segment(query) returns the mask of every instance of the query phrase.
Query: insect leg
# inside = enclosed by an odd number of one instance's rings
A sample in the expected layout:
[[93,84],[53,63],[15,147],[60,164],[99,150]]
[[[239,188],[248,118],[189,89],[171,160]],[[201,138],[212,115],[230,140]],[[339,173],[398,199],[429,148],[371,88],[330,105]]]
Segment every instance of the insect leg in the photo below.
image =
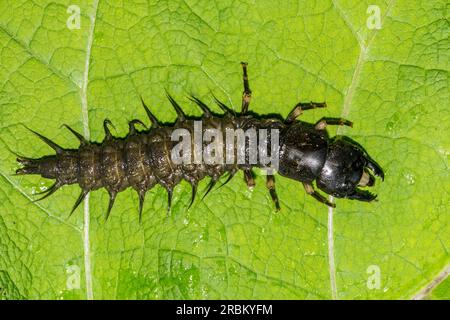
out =
[[352,127],[353,125],[354,124],[350,121],[342,118],[333,118],[325,117],[316,122],[315,127],[316,129],[320,130],[324,130],[327,126],[328,125],[338,125],[343,126],[343,125]]
[[272,200],[273,201],[275,205],[276,211],[279,211],[280,209],[279,201],[278,197],[276,193],[275,186],[275,180],[273,175],[267,175],[266,185],[269,190]]
[[303,111],[308,110],[319,108],[325,108],[326,106],[326,102],[314,102],[310,101],[312,102],[303,103],[301,102],[297,104],[294,108],[289,114],[285,121],[288,124],[294,122],[298,116],[299,117],[303,112]]
[[244,177],[246,182],[249,189],[253,189],[255,185],[255,183],[251,169],[245,169],[244,172]]
[[304,182],[303,183],[304,187],[306,192],[320,202],[325,204],[330,207],[336,207],[336,205],[335,204],[330,202],[322,195],[315,190],[314,189],[312,185],[312,184]]
[[244,89],[242,97],[242,108],[241,113],[243,114],[247,113],[249,105],[250,104],[252,91],[250,90],[249,85],[247,70],[247,63],[245,62],[241,62],[241,64],[243,71],[243,83]]

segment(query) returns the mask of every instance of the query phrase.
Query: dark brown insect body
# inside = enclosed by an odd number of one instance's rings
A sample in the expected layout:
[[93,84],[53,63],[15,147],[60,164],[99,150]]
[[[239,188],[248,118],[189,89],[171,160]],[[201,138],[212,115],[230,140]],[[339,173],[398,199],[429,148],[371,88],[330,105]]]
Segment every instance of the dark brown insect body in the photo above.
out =
[[[106,217],[108,217],[117,194],[128,187],[134,188],[139,194],[139,214],[141,214],[146,191],[158,184],[162,185],[168,192],[170,210],[172,190],[183,179],[192,184],[192,205],[197,189],[197,182],[207,176],[212,177],[206,194],[223,174],[229,173],[229,181],[238,170],[243,170],[249,188],[254,185],[251,168],[260,164],[231,162],[233,163],[175,163],[171,157],[171,152],[178,142],[172,139],[173,130],[184,128],[188,133],[194,133],[194,120],[187,118],[178,104],[168,95],[170,101],[179,116],[173,126],[161,126],[145,104],[143,105],[152,123],[152,129],[140,132],[135,129],[135,124],[143,124],[138,120],[131,121],[129,134],[124,138],[113,137],[108,127],[110,121],[104,120],[105,140],[101,143],[92,143],[87,141],[78,133],[66,126],[80,140],[80,147],[74,150],[64,149],[48,139],[33,131],[39,137],[56,151],[56,155],[47,156],[37,159],[21,157],[17,159],[23,166],[16,174],[38,174],[45,178],[56,179],[55,184],[45,191],[42,199],[53,193],[62,186],[68,184],[79,184],[82,190],[71,212],[73,212],[89,192],[101,188],[106,188],[110,196],[110,201]],[[246,64],[242,63],[244,74],[244,89],[241,114],[236,115],[223,104],[217,100],[218,105],[226,112],[224,116],[213,115],[205,104],[195,97],[190,98],[205,112],[201,120],[203,133],[208,129],[218,129],[221,133],[228,129],[278,129],[280,138],[277,150],[279,165],[278,171],[282,175],[302,182],[307,193],[329,206],[335,206],[314,189],[312,183],[316,181],[317,186],[323,191],[334,196],[371,202],[376,196],[357,187],[372,186],[374,182],[374,174],[383,178],[383,171],[368,155],[361,146],[345,137],[329,138],[326,129],[327,125],[352,125],[348,120],[333,118],[323,118],[314,125],[295,120],[304,110],[326,107],[325,103],[299,103],[284,121],[277,118],[256,118],[248,112],[251,95],[248,83]],[[279,208],[273,175],[268,175],[266,184],[277,209]],[[246,145],[245,154],[247,159],[250,155],[250,149]]]

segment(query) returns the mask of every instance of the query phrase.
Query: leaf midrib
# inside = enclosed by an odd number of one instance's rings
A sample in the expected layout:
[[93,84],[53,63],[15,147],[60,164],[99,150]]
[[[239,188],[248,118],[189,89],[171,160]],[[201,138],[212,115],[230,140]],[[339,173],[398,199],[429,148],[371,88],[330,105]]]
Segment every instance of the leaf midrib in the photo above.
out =
[[[86,53],[83,78],[80,90],[81,102],[81,107],[83,130],[85,138],[89,141],[90,139],[89,116],[87,92],[89,81],[89,71],[92,45],[94,39],[95,25],[97,14],[99,0],[94,0],[92,10],[93,10],[93,14],[89,16],[90,20],[89,31],[86,48]],[[83,251],[85,275],[86,298],[91,301],[94,297],[93,293],[92,280],[91,255],[90,246],[90,217],[89,194],[84,198],[83,238]]]
[[[367,42],[359,35],[345,13],[336,0],[332,0],[333,6],[334,6],[346,25],[354,36],[360,48],[360,52],[358,58],[347,92],[345,94],[341,116],[341,118],[345,118],[348,116],[355,92],[359,82],[361,73],[362,67],[367,60],[370,46],[375,37],[378,33],[378,29],[374,29],[368,38]],[[330,280],[331,299],[338,299],[338,290],[336,280],[335,248],[334,245],[334,223],[333,219],[334,215],[334,208],[328,206],[327,211],[328,228],[327,229],[328,255]],[[384,22],[396,0],[391,0],[388,5],[384,15],[381,18],[381,25]],[[336,134],[341,134],[344,129],[343,125],[337,128]],[[333,203],[333,196],[329,196],[329,201]]]

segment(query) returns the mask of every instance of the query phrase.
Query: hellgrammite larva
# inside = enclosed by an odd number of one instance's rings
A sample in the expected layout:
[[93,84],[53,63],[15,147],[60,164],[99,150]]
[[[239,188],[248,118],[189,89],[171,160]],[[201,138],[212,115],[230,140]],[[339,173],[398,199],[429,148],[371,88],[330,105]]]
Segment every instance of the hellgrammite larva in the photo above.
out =
[[[111,123],[107,118],[103,123],[105,137],[102,143],[89,142],[82,135],[66,125],[63,125],[74,134],[80,142],[79,149],[64,149],[49,139],[30,129],[38,137],[56,151],[56,155],[48,155],[36,159],[18,156],[17,161],[23,166],[15,172],[19,175],[38,174],[45,178],[57,180],[53,185],[41,193],[40,201],[52,194],[63,185],[79,184],[81,192],[70,213],[72,214],[89,192],[103,187],[107,189],[110,198],[106,215],[107,219],[113,206],[117,194],[130,186],[137,191],[139,198],[139,219],[141,219],[145,193],[157,184],[161,185],[168,191],[168,211],[170,211],[173,188],[183,179],[189,182],[192,186],[191,206],[195,198],[198,182],[206,176],[212,177],[205,195],[210,191],[223,174],[228,173],[227,183],[238,170],[243,170],[246,183],[250,187],[255,186],[252,169],[259,164],[238,163],[226,164],[174,164],[170,156],[170,151],[177,142],[171,140],[171,133],[178,128],[184,128],[192,132],[194,124],[193,118],[188,119],[177,102],[168,93],[167,96],[177,114],[176,123],[162,126],[142,100],[142,104],[151,122],[151,128],[139,132],[135,127],[136,123],[145,126],[140,120],[129,121],[129,133],[123,138],[114,137],[109,130]],[[384,180],[383,170],[367,153],[359,144],[344,136],[329,137],[326,129],[327,125],[338,125],[353,126],[347,119],[322,117],[315,125],[297,120],[303,111],[326,107],[326,103],[310,102],[297,104],[284,121],[278,118],[258,116],[248,111],[251,95],[247,73],[247,63],[241,63],[243,71],[243,83],[242,108],[240,113],[236,114],[224,104],[215,98],[216,102],[225,113],[224,115],[213,114],[207,105],[194,96],[190,96],[190,100],[200,107],[203,113],[201,119],[203,130],[207,128],[234,128],[279,129],[278,174],[302,182],[306,193],[330,207],[336,206],[312,187],[314,180],[319,189],[332,196],[370,202],[377,196],[358,187],[374,186],[375,181],[374,174]],[[275,188],[274,174],[267,174],[266,184],[276,209],[280,208]]]

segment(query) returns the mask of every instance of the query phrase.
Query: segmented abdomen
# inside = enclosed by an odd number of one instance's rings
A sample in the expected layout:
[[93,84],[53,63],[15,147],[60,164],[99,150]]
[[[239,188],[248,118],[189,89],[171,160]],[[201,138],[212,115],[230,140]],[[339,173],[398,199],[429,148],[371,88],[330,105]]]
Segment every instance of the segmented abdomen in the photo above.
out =
[[[107,215],[109,215],[117,193],[129,187],[134,188],[138,193],[141,200],[140,209],[146,192],[158,183],[168,190],[170,203],[173,188],[183,179],[190,182],[195,192],[198,181],[207,176],[211,177],[210,189],[224,172],[229,172],[231,177],[238,170],[252,168],[251,164],[242,164],[237,162],[238,158],[235,155],[233,163],[213,163],[209,164],[202,161],[198,163],[173,163],[171,156],[172,150],[179,141],[173,141],[172,136],[173,130],[184,129],[190,134],[191,151],[195,149],[195,135],[199,133],[194,133],[194,120],[178,119],[175,125],[162,127],[158,125],[148,131],[138,132],[130,124],[130,133],[124,138],[115,138],[110,134],[106,120],[104,125],[106,136],[101,144],[86,142],[81,136],[77,135],[81,143],[79,149],[73,150],[67,150],[55,145],[51,145],[56,151],[56,156],[48,156],[38,159],[18,158],[24,167],[18,170],[18,174],[38,174],[47,178],[56,179],[55,183],[44,197],[51,194],[63,185],[70,184],[79,184],[82,191],[72,211],[73,212],[87,193],[103,187],[107,189],[111,199]],[[278,127],[282,124],[277,120],[259,120],[249,116],[243,117],[235,117],[228,114],[224,117],[209,116],[201,120],[201,136],[209,129],[217,129],[225,138],[225,129],[270,128],[275,122]],[[203,149],[210,142],[201,140]]]

